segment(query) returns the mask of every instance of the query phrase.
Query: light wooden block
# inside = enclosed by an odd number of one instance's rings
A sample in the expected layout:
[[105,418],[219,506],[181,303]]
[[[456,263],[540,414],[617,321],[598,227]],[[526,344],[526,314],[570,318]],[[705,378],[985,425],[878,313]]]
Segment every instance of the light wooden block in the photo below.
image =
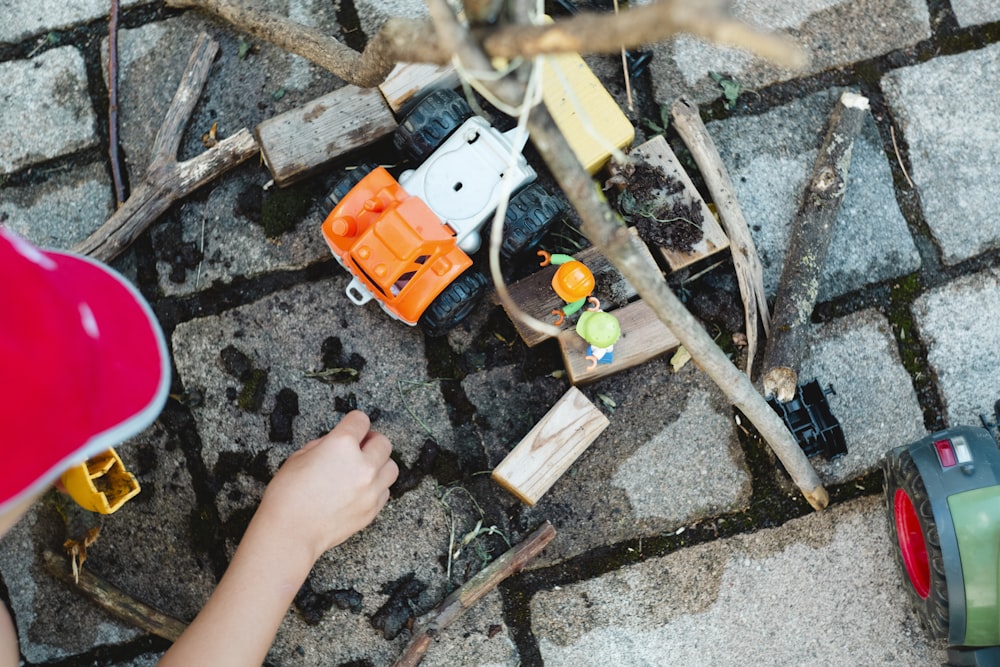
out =
[[608,418],[578,389],[572,386],[493,471],[492,478],[524,503],[534,505],[539,499],[589,446],[609,424]]
[[598,364],[595,368],[587,370],[589,363],[586,357],[587,342],[572,329],[563,330],[558,340],[570,382],[575,385],[589,383],[643,363],[679,347],[679,342],[671,331],[645,302],[639,300],[610,312],[618,318],[623,333],[613,349],[613,361],[609,364]]
[[255,135],[265,163],[272,175],[276,185],[285,186],[307,176],[328,163],[352,151],[367,146],[395,130],[397,124],[393,113],[377,89],[364,89],[348,85],[316,99],[304,105],[264,121],[255,128]]
[[455,89],[459,84],[459,78],[453,67],[449,65],[442,66],[420,63],[398,63],[383,82],[378,87],[390,108],[397,114],[412,100],[420,94],[438,89]]
[[663,136],[659,135],[637,147],[630,153],[630,157],[636,157],[655,167],[661,167],[666,175],[678,179],[684,186],[684,190],[672,195],[662,194],[662,201],[668,202],[677,197],[690,197],[701,206],[703,221],[703,237],[690,251],[684,252],[667,248],[659,248],[672,270],[681,269],[717,252],[729,247],[729,240],[716,218],[703,199]]
[[[508,286],[508,290],[515,303],[523,310],[538,319],[551,323],[555,320],[550,311],[564,307],[564,303],[551,287],[551,281],[557,267],[550,265]],[[634,299],[637,295],[634,289],[600,251],[591,246],[574,255],[575,259],[585,264],[594,275],[597,283],[595,295],[601,302],[603,309],[610,310],[615,302],[621,304]],[[551,337],[547,334],[532,329],[521,320],[511,315],[511,319],[519,334],[528,346],[532,347]],[[561,326],[566,329],[575,326],[576,316],[572,316]],[[500,303],[495,294],[493,303]],[[642,244],[643,251],[648,253],[648,249]],[[629,228],[632,233],[636,233],[634,228]],[[651,254],[648,258],[653,261]]]

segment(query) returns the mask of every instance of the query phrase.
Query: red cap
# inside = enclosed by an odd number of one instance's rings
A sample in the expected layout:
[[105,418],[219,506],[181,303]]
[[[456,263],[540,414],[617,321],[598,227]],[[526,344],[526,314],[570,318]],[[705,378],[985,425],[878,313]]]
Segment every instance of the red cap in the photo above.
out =
[[0,228],[0,511],[52,482],[67,469],[141,432],[156,419],[167,397],[170,381],[169,358],[163,334],[153,313],[138,291],[115,271],[89,258],[60,251],[43,250]]

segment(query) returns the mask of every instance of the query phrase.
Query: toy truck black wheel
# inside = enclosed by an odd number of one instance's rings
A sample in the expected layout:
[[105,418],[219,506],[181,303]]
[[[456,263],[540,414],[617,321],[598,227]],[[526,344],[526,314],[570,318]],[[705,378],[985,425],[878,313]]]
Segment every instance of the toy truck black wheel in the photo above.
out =
[[488,277],[473,269],[469,269],[457,277],[428,307],[420,319],[421,326],[428,335],[434,337],[444,335],[467,317],[486,292],[489,282]]
[[549,229],[563,209],[562,201],[548,193],[541,185],[534,183],[524,188],[511,197],[505,216],[504,229],[504,238],[501,245],[501,257],[506,260],[534,248]]
[[347,194],[350,190],[354,187],[366,176],[378,166],[373,163],[363,162],[347,172],[335,185],[325,200],[328,212],[332,210]]
[[933,516],[932,506],[920,474],[909,452],[903,449],[889,451],[883,465],[885,480],[884,488],[890,536],[894,544],[894,558],[903,575],[908,594],[922,624],[935,639],[947,639],[950,617],[944,563],[936,523]]
[[436,90],[417,103],[398,126],[394,135],[394,147],[415,162],[423,162],[440,146],[450,134],[474,114],[465,99],[451,90]]

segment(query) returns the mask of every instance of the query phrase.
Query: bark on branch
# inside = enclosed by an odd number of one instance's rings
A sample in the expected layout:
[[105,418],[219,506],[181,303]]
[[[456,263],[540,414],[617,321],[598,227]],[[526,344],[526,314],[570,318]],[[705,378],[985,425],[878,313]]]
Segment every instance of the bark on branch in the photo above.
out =
[[869,107],[867,98],[845,91],[840,98],[830,118],[826,134],[797,214],[792,226],[789,244],[781,275],[772,321],[772,334],[767,341],[762,366],[762,380],[764,395],[784,403],[794,399],[798,382],[798,366],[801,361],[804,341],[819,291],[819,285],[835,223],[845,192],[854,141],[861,129]]
[[757,347],[758,317],[762,323],[766,336],[770,330],[770,320],[763,283],[763,270],[750,231],[737,200],[733,185],[713,141],[703,123],[696,104],[681,97],[672,106],[671,110],[675,128],[691,152],[715,204],[721,222],[730,240],[730,247],[744,306],[748,348],[746,374],[752,378],[753,363]]
[[219,45],[203,33],[199,38],[162,125],[154,141],[153,158],[145,175],[128,199],[105,223],[72,250],[106,262],[120,254],[151,224],[175,202],[259,152],[256,143],[248,130],[243,129],[196,157],[184,162],[177,162],[176,157],[183,132],[207,79],[208,74]]
[[404,652],[396,662],[393,667],[415,667],[419,664],[435,636],[504,580],[524,568],[527,563],[540,553],[555,536],[555,530],[550,522],[546,522],[523,541],[496,559],[471,579],[448,596],[431,612],[418,621],[417,630]]
[[[488,56],[506,58],[572,51],[584,54],[614,54],[626,49],[660,41],[681,33],[695,35],[717,44],[742,48],[790,70],[802,69],[809,62],[806,53],[788,38],[760,32],[724,15],[712,12],[687,0],[661,0],[653,4],[629,9],[616,14],[584,12],[546,26],[510,25],[478,29],[473,34]],[[349,83],[362,87],[373,87],[382,82],[397,62],[445,64],[451,61],[453,53],[439,36],[432,21],[389,18],[360,54],[321,31],[234,0],[167,0],[167,5],[176,8],[198,8],[224,19],[240,30],[308,59]]]

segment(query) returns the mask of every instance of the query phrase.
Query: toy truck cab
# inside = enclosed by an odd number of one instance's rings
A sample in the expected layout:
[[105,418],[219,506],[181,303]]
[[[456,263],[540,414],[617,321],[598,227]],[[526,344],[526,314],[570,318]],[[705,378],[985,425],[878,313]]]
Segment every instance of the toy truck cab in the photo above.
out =
[[504,192],[501,182],[505,175],[512,180],[513,193],[505,220],[502,253],[505,260],[537,244],[563,206],[533,182],[537,175],[513,142],[513,131],[502,133],[473,113],[464,100],[452,91],[438,90],[417,104],[400,125],[395,138],[396,147],[421,163],[414,169],[404,171],[396,181],[383,167],[361,166],[338,184],[328,200],[334,207],[322,225],[324,237],[337,261],[353,275],[346,294],[358,306],[375,298],[388,314],[412,326],[420,322],[432,336],[444,333],[466,316],[474,303],[489,284],[484,274],[469,270],[473,263],[470,256],[482,246],[481,227],[494,216]]

